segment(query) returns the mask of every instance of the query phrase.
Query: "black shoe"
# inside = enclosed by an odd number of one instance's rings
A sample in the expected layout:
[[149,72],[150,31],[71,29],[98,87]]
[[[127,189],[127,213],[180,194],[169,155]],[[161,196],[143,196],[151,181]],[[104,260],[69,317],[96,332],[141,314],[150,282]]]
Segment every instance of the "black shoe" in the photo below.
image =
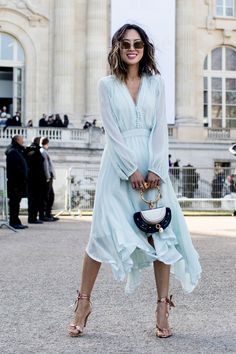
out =
[[24,225],[18,224],[8,224],[15,229],[24,229],[29,227]]
[[24,229],[28,228],[28,226],[26,225],[21,224],[20,226]]
[[28,220],[28,223],[31,224],[43,224],[43,221],[41,220],[36,220],[38,219],[34,220]]
[[51,217],[46,217],[46,216],[42,218],[40,218],[41,221],[50,222],[56,221]]

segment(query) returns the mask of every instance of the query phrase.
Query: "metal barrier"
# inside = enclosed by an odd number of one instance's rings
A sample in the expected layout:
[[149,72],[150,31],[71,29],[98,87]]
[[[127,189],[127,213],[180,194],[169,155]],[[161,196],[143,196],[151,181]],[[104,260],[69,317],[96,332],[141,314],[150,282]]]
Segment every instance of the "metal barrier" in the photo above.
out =
[[[189,166],[177,168],[170,168],[169,174],[173,187],[182,209],[187,210],[216,210],[218,211],[223,210],[231,212],[236,209],[236,168],[217,168],[213,169],[207,168],[196,168]],[[67,184],[65,200],[65,211],[71,213],[72,211],[91,210],[93,209],[96,185],[99,169],[87,166],[83,168],[70,168],[67,172]]]
[[9,225],[8,214],[8,206],[7,187],[6,170],[5,166],[0,166],[0,227],[6,226],[7,227],[16,232],[16,230]]
[[189,166],[178,168],[170,168],[169,172],[173,187],[182,208],[186,210],[230,210],[228,211],[236,210],[236,168],[217,167],[213,169],[207,168],[195,168],[190,165]]
[[[170,168],[169,173],[175,193],[183,210],[210,211],[214,210],[219,211],[223,210],[233,212],[236,208],[236,168],[218,168],[213,169],[207,168],[195,168],[191,166],[176,168]],[[57,179],[58,183],[56,194],[61,203],[59,209],[63,208],[63,199],[64,201],[64,209],[59,214],[65,213],[76,214],[82,211],[90,211],[93,209],[96,187],[98,176],[99,168],[95,166],[87,165],[82,167],[73,167],[64,171],[64,168],[57,170],[59,178]],[[6,172],[5,167],[0,167],[0,226],[4,225],[8,226],[8,206],[6,182]]]
[[70,214],[73,212],[79,213],[83,210],[92,210],[94,204],[95,192],[97,180],[99,169],[93,167],[87,166],[82,168],[80,167],[72,167],[66,171],[66,180],[65,201],[65,205],[64,210],[60,211],[57,215],[63,214],[65,212]]

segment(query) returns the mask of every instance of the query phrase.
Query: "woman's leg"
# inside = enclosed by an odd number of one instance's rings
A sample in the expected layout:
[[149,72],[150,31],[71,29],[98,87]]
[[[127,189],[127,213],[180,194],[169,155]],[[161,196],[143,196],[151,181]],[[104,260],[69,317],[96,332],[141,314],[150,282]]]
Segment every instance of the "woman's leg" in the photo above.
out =
[[101,263],[89,257],[87,253],[85,253],[83,264],[82,277],[80,291],[80,293],[88,295],[90,295],[92,291],[95,281],[101,265]]
[[[87,253],[85,253],[83,265],[82,275],[81,286],[79,291],[82,296],[85,295],[90,296],[101,265],[101,263],[96,261],[90,257],[89,257]],[[84,322],[87,315],[91,310],[91,306],[89,301],[85,298],[81,298],[78,302],[78,305],[75,313],[75,317],[73,323],[74,325],[79,326],[82,328],[84,327]]]
[[[163,263],[163,262],[158,261],[158,260],[154,262],[154,272],[157,290],[158,297],[159,301],[162,298],[168,297],[169,287],[170,267],[171,266]],[[165,303],[161,302],[159,302],[157,308],[157,323],[160,328],[168,328],[168,320],[166,315],[167,313],[168,307]]]

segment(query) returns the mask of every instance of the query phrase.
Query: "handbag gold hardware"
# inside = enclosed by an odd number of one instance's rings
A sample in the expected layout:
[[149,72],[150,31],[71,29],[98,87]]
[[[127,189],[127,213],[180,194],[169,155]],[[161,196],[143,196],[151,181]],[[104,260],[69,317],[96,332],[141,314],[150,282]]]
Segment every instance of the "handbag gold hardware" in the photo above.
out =
[[140,189],[140,195],[142,200],[147,204],[148,204],[150,209],[154,208],[154,207],[156,204],[161,198],[160,188],[159,186],[157,187],[156,188],[158,192],[156,198],[153,200],[148,200],[144,198],[144,194],[145,190],[148,190],[149,188],[149,187],[148,183],[145,183],[145,189]]

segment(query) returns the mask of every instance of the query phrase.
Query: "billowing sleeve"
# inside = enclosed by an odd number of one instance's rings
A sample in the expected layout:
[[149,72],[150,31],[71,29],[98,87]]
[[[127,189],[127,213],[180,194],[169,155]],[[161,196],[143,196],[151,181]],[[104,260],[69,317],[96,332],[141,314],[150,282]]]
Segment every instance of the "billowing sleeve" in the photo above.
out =
[[155,173],[160,177],[163,182],[165,182],[168,176],[168,172],[169,168],[168,163],[168,130],[166,118],[165,95],[165,91],[163,79],[159,76],[159,86],[157,95],[156,114],[156,118],[150,135],[149,142],[149,166],[148,170]]
[[122,135],[120,131],[115,118],[115,114],[111,104],[108,89],[106,85],[103,80],[101,80],[98,87],[100,107],[100,109],[103,125],[105,129],[107,147],[111,158],[111,162],[114,168],[121,179],[126,180],[137,170],[137,166],[134,155],[130,149],[126,145]]

